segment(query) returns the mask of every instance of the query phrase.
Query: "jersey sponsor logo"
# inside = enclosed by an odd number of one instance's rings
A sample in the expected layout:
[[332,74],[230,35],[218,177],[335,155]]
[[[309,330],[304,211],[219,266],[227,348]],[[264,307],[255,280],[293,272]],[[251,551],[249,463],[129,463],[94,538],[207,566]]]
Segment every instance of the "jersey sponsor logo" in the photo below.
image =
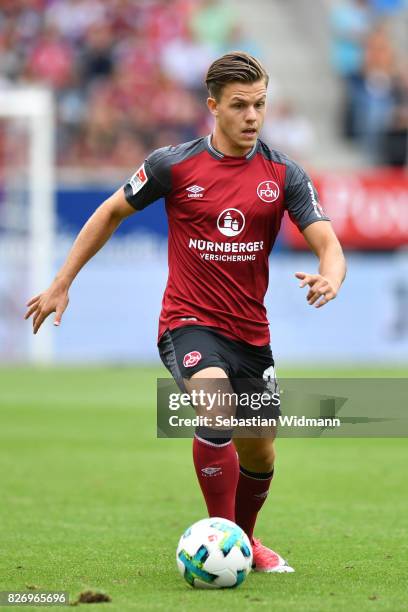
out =
[[241,233],[245,226],[245,216],[238,210],[233,208],[229,208],[224,210],[219,216],[217,220],[217,228],[223,235],[231,237],[232,236],[236,236]]
[[216,242],[190,238],[189,241],[189,248],[194,250],[215,252],[232,253],[241,253],[261,251],[264,249],[264,241],[246,242]]
[[200,198],[204,197],[202,192],[206,189],[198,185],[194,185],[188,188],[185,190],[189,192],[188,197],[189,198]]
[[259,184],[257,188],[257,193],[260,199],[266,203],[270,203],[274,202],[279,198],[280,192],[279,187],[275,181],[267,180],[269,181],[264,181]]
[[255,261],[257,257],[256,252],[264,250],[264,241],[246,242],[216,242],[190,238],[189,241],[189,248],[200,252],[200,257],[206,261],[223,262],[244,262]]
[[309,180],[308,185],[308,187],[311,197],[312,204],[316,215],[318,218],[322,218],[324,212],[320,204],[317,200],[316,195],[316,193],[311,182]]
[[136,195],[141,189],[148,179],[145,169],[144,163],[135,173],[130,179],[129,183],[132,189],[132,195]]
[[191,351],[184,356],[183,361],[183,366],[187,368],[194,367],[202,358],[202,354],[198,351]]

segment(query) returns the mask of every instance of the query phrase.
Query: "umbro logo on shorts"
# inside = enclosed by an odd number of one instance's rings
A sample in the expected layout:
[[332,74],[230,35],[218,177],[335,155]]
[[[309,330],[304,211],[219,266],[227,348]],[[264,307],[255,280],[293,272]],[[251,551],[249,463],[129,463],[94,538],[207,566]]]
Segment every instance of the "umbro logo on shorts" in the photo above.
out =
[[202,358],[202,354],[198,351],[191,351],[184,356],[183,361],[183,366],[187,368],[194,367]]

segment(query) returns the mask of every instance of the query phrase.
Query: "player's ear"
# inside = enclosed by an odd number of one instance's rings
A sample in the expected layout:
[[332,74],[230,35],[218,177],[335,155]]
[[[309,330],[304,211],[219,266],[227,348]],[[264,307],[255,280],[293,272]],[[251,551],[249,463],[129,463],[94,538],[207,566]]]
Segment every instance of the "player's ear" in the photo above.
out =
[[215,116],[218,115],[218,106],[217,102],[214,97],[209,97],[207,100],[207,105],[209,110],[211,114]]

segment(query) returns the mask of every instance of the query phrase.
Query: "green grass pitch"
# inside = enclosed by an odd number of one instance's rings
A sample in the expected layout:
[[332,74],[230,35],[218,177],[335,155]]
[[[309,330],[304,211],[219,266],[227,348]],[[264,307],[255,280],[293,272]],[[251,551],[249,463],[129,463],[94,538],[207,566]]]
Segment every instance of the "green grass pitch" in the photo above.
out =
[[163,374],[163,370],[151,368],[27,369],[0,369],[0,463],[1,485],[0,524],[0,590],[27,590],[27,585],[42,590],[68,590],[72,602],[84,589],[100,590],[110,595],[113,602],[95,605],[111,611],[144,610],[269,610],[282,612],[397,611],[407,609],[407,517],[406,478],[408,448],[406,439],[282,439],[277,442],[278,456],[276,478],[257,526],[257,535],[287,558],[296,569],[296,574],[280,575],[251,574],[240,589],[208,592],[191,590],[178,574],[175,564],[175,550],[180,534],[190,524],[206,515],[191,463],[191,440],[157,440],[155,428],[155,378]]

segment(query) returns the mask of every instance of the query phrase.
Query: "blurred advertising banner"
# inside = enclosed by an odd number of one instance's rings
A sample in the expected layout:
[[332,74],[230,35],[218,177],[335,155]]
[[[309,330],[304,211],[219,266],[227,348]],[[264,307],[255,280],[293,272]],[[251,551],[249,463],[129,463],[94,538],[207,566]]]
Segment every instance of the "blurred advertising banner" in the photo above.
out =
[[[382,250],[395,249],[408,244],[408,172],[386,169],[376,169],[352,174],[328,173],[313,175],[313,179],[320,196],[321,205],[332,221],[340,241],[344,248],[362,250]],[[293,224],[286,222],[284,230],[286,241],[291,247],[298,249],[306,248],[305,240]]]
[[[270,259],[270,287],[265,298],[270,322],[272,349],[278,365],[285,362],[305,365],[337,363],[385,364],[408,363],[408,250],[391,253],[353,253],[348,256],[348,273],[346,281],[336,300],[318,310],[307,305],[306,290],[300,289],[294,272],[300,271],[315,272],[317,263],[315,256],[304,252],[273,254]],[[112,363],[159,362],[156,344],[158,320],[168,271],[166,242],[149,233],[145,235],[114,237],[79,274],[70,291],[70,304],[63,317],[62,325],[57,328],[52,325],[52,316],[44,324],[52,336],[55,361],[62,363],[107,362]],[[37,342],[43,330],[36,337],[31,334],[31,324],[23,320],[24,305],[30,295],[16,282],[24,272],[19,259],[11,266],[9,249],[0,249],[0,361],[8,363],[26,360],[28,340]],[[72,236],[59,239],[54,262],[55,272],[60,267],[72,243]]]
[[[347,279],[337,299],[318,311],[306,303],[306,291],[301,289],[294,275],[296,271],[315,271],[317,262],[313,255],[299,252],[285,255],[273,255],[270,260],[270,288],[266,296],[266,304],[271,324],[272,349],[278,364],[285,362],[302,364],[371,363],[381,364],[408,363],[408,253],[378,254],[350,254],[348,258],[348,274]],[[149,238],[140,238],[132,242],[119,240],[110,243],[84,268],[71,288],[70,305],[65,314],[61,327],[53,329],[56,360],[64,362],[101,362],[158,361],[156,342],[158,319],[168,271],[165,245],[159,249],[157,244],[148,245]],[[47,324],[52,327],[51,319]]]

